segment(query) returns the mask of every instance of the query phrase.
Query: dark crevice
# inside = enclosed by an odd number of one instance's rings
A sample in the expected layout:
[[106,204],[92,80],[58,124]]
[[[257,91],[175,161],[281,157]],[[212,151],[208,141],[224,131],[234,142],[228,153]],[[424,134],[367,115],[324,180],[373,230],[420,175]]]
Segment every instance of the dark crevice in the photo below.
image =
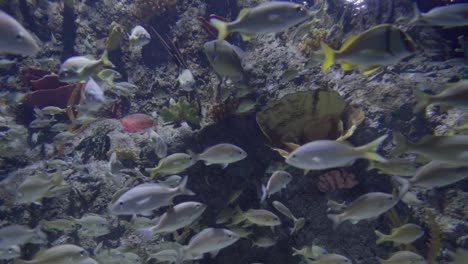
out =
[[76,33],[77,27],[75,23],[76,15],[75,16],[73,1],[65,1],[63,13],[63,19],[62,38],[63,46],[62,61],[76,54],[74,48],[76,37]]

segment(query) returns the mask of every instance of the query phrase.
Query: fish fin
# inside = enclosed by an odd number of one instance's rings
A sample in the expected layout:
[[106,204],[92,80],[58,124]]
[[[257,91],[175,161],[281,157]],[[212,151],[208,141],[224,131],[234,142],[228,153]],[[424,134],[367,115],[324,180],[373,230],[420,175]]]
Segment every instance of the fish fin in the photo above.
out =
[[377,237],[376,244],[380,244],[386,241],[386,235],[377,230],[374,231],[374,232]]
[[219,252],[221,250],[217,250],[209,252],[210,256],[213,258],[215,258]]
[[[136,204],[141,205],[147,202],[151,199],[151,197],[147,197],[147,198],[141,200],[137,202],[136,203]],[[143,214],[147,212],[143,212],[139,214],[145,215]]]
[[262,195],[260,201],[260,203],[262,203],[266,200],[267,194],[267,190],[265,185],[260,186],[262,187]]
[[409,180],[398,176],[392,176],[393,179],[401,185],[398,189],[398,193],[397,195],[400,200],[409,190],[411,186],[411,184]]
[[215,18],[211,19],[210,20],[211,25],[217,29],[218,31],[218,39],[222,40],[226,38],[229,33],[228,28],[228,23],[220,20],[218,19],[213,19]]
[[207,161],[206,161],[203,163],[207,166],[209,166],[213,164]]
[[342,220],[341,219],[340,214],[328,214],[327,216],[333,223],[333,229],[336,229],[340,224]]
[[382,136],[369,143],[359,147],[355,147],[354,150],[359,153],[362,153],[364,158],[371,160],[383,162],[387,161],[385,158],[376,153],[375,152],[380,144],[387,138],[387,134]]
[[326,71],[328,69],[334,64],[335,60],[335,55],[336,51],[329,47],[326,43],[322,42],[321,41],[321,45],[323,52],[325,55],[324,61],[322,65],[322,71]]
[[375,72],[380,69],[380,66],[371,66],[367,68],[366,68],[363,73],[365,75],[369,75]]
[[408,24],[410,25],[415,23],[420,20],[421,16],[421,14],[417,5],[417,1],[413,2],[413,13],[414,13],[413,17],[409,22]]
[[194,195],[196,194],[192,191],[186,188],[187,183],[188,179],[188,178],[186,175],[180,182],[177,188],[181,193],[181,194],[190,195]]
[[416,95],[418,102],[414,108],[413,109],[413,113],[416,113],[425,109],[430,103],[430,95],[427,94],[421,91],[416,91]]
[[383,259],[379,257],[377,257],[378,260],[380,264],[386,263],[386,260]]
[[306,170],[308,169],[304,170],[303,176],[306,176],[310,171],[311,170]]
[[361,33],[359,34],[358,34],[349,38],[350,39],[347,39],[341,47],[339,51],[342,51],[347,49],[351,44],[355,42],[355,40],[356,40],[361,37],[362,33]]
[[220,165],[222,169],[226,169],[228,167],[229,163],[224,163],[220,164]]
[[403,153],[407,151],[408,149],[408,141],[405,136],[404,136],[399,132],[395,132],[397,131],[393,132],[393,142],[396,146],[396,148],[392,151],[392,155],[396,155],[395,156]]
[[254,37],[255,35],[255,33],[243,32],[240,33],[240,34],[243,41],[247,41]]
[[158,172],[158,168],[146,168],[146,173],[147,171],[150,175],[150,178],[153,179],[157,176]]
[[344,71],[350,71],[356,69],[356,66],[348,62],[343,61],[341,64],[341,69]]
[[238,18],[237,16],[237,20],[240,20],[244,18],[251,10],[251,8],[243,8],[239,13]]
[[377,169],[375,166],[376,162],[374,161],[369,161],[369,164],[366,170],[369,171],[374,170],[372,169]]
[[108,54],[107,50],[105,50],[102,55],[101,58],[101,60],[104,66],[106,66],[110,67],[115,68],[115,66],[108,58]]

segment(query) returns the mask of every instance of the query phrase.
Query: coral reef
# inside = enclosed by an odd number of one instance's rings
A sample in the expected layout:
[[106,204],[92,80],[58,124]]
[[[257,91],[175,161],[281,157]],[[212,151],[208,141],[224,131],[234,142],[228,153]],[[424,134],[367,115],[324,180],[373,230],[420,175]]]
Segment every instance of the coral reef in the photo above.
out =
[[329,171],[319,176],[319,180],[317,184],[318,189],[324,193],[334,192],[333,191],[341,189],[350,189],[359,184],[354,174],[343,169],[338,169],[340,170],[335,170]]
[[[156,18],[164,16],[166,17],[174,15],[175,8],[176,6],[177,0],[137,0],[133,3],[132,10],[133,14],[142,20],[146,23],[153,22]],[[160,21],[157,22],[161,23]]]

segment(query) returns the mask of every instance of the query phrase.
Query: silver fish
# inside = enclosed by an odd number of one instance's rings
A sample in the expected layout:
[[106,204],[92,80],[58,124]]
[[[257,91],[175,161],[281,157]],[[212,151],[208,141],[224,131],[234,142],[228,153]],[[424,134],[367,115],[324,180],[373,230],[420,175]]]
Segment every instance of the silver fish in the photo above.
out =
[[0,53],[4,53],[20,55],[35,55],[39,51],[39,47],[34,38],[22,25],[11,16],[4,12],[0,10],[0,35],[2,36],[0,39]]
[[201,153],[199,154],[192,153],[190,154],[193,158],[196,161],[200,160],[204,161],[206,165],[216,164],[220,164],[225,169],[228,165],[228,164],[236,162],[241,160],[247,157],[247,153],[240,148],[232,144],[222,143],[223,144],[218,144],[214,146],[210,147]]
[[263,203],[267,197],[268,198],[271,195],[279,191],[283,188],[286,188],[287,184],[292,181],[292,175],[289,173],[285,171],[275,171],[269,179],[267,184],[266,186],[262,185],[262,194],[260,202]]
[[235,233],[227,229],[213,228],[206,228],[199,232],[198,234],[191,238],[190,242],[185,246],[183,247],[184,259],[189,260],[197,259],[201,259],[205,253],[216,252],[235,243],[239,238]]
[[224,40],[213,40],[204,44],[204,51],[214,71],[220,76],[229,78],[235,81],[238,81],[243,79],[244,72],[242,64],[244,53],[241,49],[236,46],[232,45]]
[[78,246],[70,244],[64,244],[47,249],[34,256],[32,260],[25,260],[19,259],[15,260],[15,264],[65,264],[63,263],[72,264],[78,264],[82,261],[88,258],[89,256],[88,252],[82,248]]
[[35,227],[37,228],[32,229],[27,226],[14,224],[6,226],[0,229],[0,248],[6,248],[18,245],[22,245],[28,242],[34,238],[45,240],[47,235],[41,231],[40,226]]
[[419,22],[423,22],[433,26],[442,26],[447,28],[452,27],[464,26],[468,25],[468,3],[457,3],[445,6],[436,7],[425,13],[421,13],[419,10],[416,1],[413,5],[414,12],[414,16],[410,23],[411,24]]

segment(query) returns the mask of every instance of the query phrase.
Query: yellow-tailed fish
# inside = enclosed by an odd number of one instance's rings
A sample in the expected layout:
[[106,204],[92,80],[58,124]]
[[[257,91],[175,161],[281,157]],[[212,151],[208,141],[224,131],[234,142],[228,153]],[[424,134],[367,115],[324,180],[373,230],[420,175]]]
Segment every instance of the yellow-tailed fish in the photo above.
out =
[[115,67],[113,63],[108,59],[107,51],[104,52],[99,60],[96,60],[89,57],[83,56],[77,56],[69,58],[62,64],[59,70],[59,76],[62,81],[71,82],[86,82],[91,77],[98,74],[105,66],[111,67]]
[[193,160],[197,161],[201,160],[205,162],[205,165],[220,164],[223,168],[227,168],[228,164],[236,162],[241,160],[247,157],[247,153],[240,148],[232,144],[222,143],[223,144],[218,144],[208,148],[200,154],[190,153],[193,158]]
[[328,254],[327,250],[319,246],[312,244],[314,245],[308,246],[304,246],[303,248],[299,249],[297,249],[293,247],[293,252],[292,256],[300,255],[301,256],[305,259],[316,259],[321,256],[324,255]]
[[270,247],[276,244],[277,241],[272,238],[269,236],[262,236],[257,238],[252,241],[252,245],[256,247],[265,248]]
[[215,228],[206,228],[201,231],[196,235],[190,239],[190,243],[182,248],[182,252],[184,253],[184,259],[189,260],[198,259],[203,258],[203,254],[211,252],[216,252],[235,243],[239,238],[235,233],[227,229]]
[[375,229],[375,233],[378,238],[376,242],[378,244],[389,241],[396,243],[397,245],[402,244],[409,244],[420,238],[420,237],[424,235],[424,230],[418,225],[409,223],[396,228],[393,228],[391,234],[386,235]]
[[294,221],[294,225],[291,229],[290,227],[290,233],[293,234],[297,232],[301,229],[302,229],[305,223],[305,218],[296,218],[289,209],[285,205],[278,201],[274,201],[272,204],[280,213]]
[[11,16],[4,12],[0,10],[0,53],[14,54],[19,55],[35,55],[39,51],[39,47],[34,38],[18,21]]
[[158,175],[165,176],[171,174],[176,174],[182,172],[193,165],[196,161],[193,156],[185,153],[175,153],[164,158],[160,160],[156,168],[146,168],[146,170],[150,175],[152,179]]
[[421,256],[417,254],[410,251],[399,251],[395,253],[387,260],[381,259],[379,257],[379,262],[382,264],[426,264],[426,260]]
[[320,170],[339,167],[348,166],[352,165],[356,159],[364,158],[365,159],[378,161],[382,162],[387,160],[375,152],[376,148],[388,137],[385,135],[365,145],[358,147],[354,147],[348,143],[329,140],[319,140],[311,142],[301,146],[290,153],[286,159],[286,163],[295,167],[307,170]]
[[292,175],[289,173],[285,171],[275,171],[271,176],[268,181],[266,186],[262,184],[262,194],[260,202],[263,203],[267,197],[268,198],[271,195],[279,191],[284,188],[286,188],[287,184],[292,181]]
[[250,209],[247,211],[243,213],[244,217],[250,222],[257,225],[262,226],[274,226],[281,225],[281,222],[278,216],[271,212],[267,210],[263,209]]
[[433,26],[442,26],[446,28],[453,27],[464,26],[468,25],[468,3],[457,3],[449,5],[436,7],[432,9],[425,13],[421,13],[418,8],[415,1],[413,5],[414,11],[414,16],[410,23],[411,24],[415,23],[420,22],[426,23]]
[[410,36],[399,28],[395,26],[387,24],[380,24],[352,37],[345,42],[339,50],[334,50],[324,43],[322,43],[322,47],[325,57],[322,69],[324,71],[331,67],[335,63],[341,64],[342,70],[347,71],[357,69],[364,72],[367,75],[375,71],[380,67],[396,63],[415,52],[416,47]]
[[446,109],[452,107],[459,107],[464,109],[468,109],[468,80],[464,80],[452,84],[448,84],[446,89],[440,93],[436,95],[429,95],[419,91],[415,92],[418,98],[418,102],[412,111],[415,113],[420,111],[424,109],[431,104],[441,106]]
[[207,57],[210,64],[215,72],[220,76],[229,78],[235,81],[238,81],[243,79],[244,72],[242,64],[244,53],[240,48],[236,46],[231,44],[224,40],[215,40],[204,43],[204,51]]
[[64,244],[47,249],[35,255],[32,260],[28,260],[16,259],[14,264],[66,264],[78,264],[89,256],[88,252],[82,248],[78,246],[70,244]]
[[344,256],[337,254],[326,254],[318,257],[317,260],[306,260],[308,264],[345,264],[352,263],[351,260],[350,260]]
[[263,3],[253,8],[246,8],[241,10],[236,20],[232,22],[226,22],[216,19],[211,19],[210,22],[218,31],[218,39],[225,39],[230,32],[239,32],[243,40],[248,40],[252,37],[258,34],[280,32],[285,30],[311,17],[313,13],[300,4],[290,2],[274,1]]

